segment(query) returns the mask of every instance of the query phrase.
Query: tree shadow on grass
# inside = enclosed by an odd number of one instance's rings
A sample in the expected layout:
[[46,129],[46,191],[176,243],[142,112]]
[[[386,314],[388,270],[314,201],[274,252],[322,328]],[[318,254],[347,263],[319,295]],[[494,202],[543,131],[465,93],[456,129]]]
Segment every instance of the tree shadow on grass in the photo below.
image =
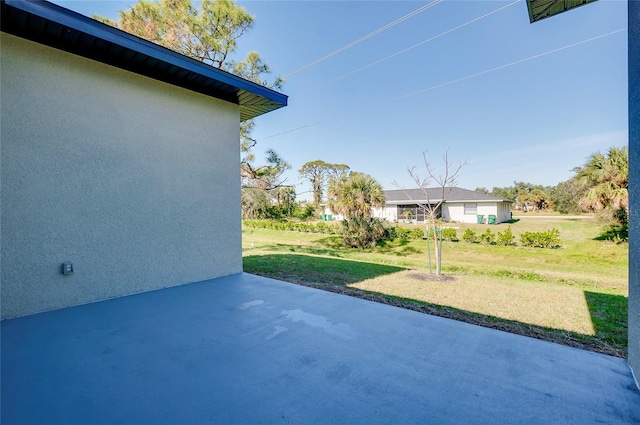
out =
[[339,249],[345,249],[342,236],[333,235],[320,239],[319,238],[316,242],[320,244],[329,248],[338,250]]
[[604,338],[609,344],[626,346],[628,338],[628,326],[627,322],[628,314],[628,299],[624,296],[599,293],[584,291],[585,298],[591,317],[592,324],[597,337]]
[[263,249],[274,252],[281,252],[316,255],[321,255],[333,257],[343,257],[344,247],[332,247],[322,248],[306,245],[284,244],[271,244],[263,247]]
[[[398,239],[391,241],[381,241],[375,248],[365,250],[368,252],[374,252],[399,256],[403,257],[413,254],[418,254],[422,252],[419,248],[415,248],[411,243],[411,241],[402,239]],[[344,252],[345,249],[351,249],[354,251],[359,251],[355,248],[345,248],[342,237],[334,235],[319,239],[315,242],[331,250],[335,250],[336,253]],[[313,248],[304,248],[303,250],[309,253],[315,253],[319,249]],[[296,249],[295,252],[301,252],[301,249]],[[342,255],[331,255],[339,257]]]
[[345,286],[354,283],[377,277],[402,271],[407,269],[400,267],[332,258],[328,258],[297,254],[269,254],[265,255],[247,256],[243,257],[243,268],[245,272],[269,277],[295,283],[313,282],[313,283]]
[[604,230],[601,234],[594,238],[594,240],[601,241],[612,241],[617,243],[628,242],[628,228],[620,226],[610,226]]
[[596,332],[595,336],[540,326],[473,312],[442,305],[358,289],[349,285],[377,277],[409,270],[401,267],[298,254],[249,255],[242,259],[245,272],[332,292],[355,297],[486,327],[588,350],[625,358],[627,354],[626,317],[627,306],[625,297],[584,291]]
[[345,292],[335,288],[323,288],[324,289],[373,301],[388,304],[415,311],[436,316],[464,322],[475,325],[490,328],[573,347],[601,353],[623,358],[627,357],[627,350],[626,335],[623,341],[582,334],[575,332],[535,325],[484,314],[473,312],[452,307],[372,292],[364,291],[353,288],[346,288]]
[[512,218],[512,219],[501,222],[504,224],[513,224],[518,222],[521,220],[518,218]]
[[[304,254],[330,256],[331,257],[343,257],[346,252],[362,252],[362,251],[355,248],[349,248],[345,247],[340,236],[329,236],[324,238],[316,240],[316,245],[300,245],[285,243],[280,243],[263,246],[263,249],[274,252],[283,252]],[[395,241],[376,246],[374,249],[366,249],[364,252],[374,252],[405,257],[409,255],[422,253],[423,251],[410,245],[410,241]],[[242,251],[248,251],[248,249]]]
[[411,240],[403,239],[396,239],[392,241],[383,241],[379,242],[374,251],[379,253],[393,255],[403,257],[414,254],[419,254],[423,252],[421,249],[415,247]]

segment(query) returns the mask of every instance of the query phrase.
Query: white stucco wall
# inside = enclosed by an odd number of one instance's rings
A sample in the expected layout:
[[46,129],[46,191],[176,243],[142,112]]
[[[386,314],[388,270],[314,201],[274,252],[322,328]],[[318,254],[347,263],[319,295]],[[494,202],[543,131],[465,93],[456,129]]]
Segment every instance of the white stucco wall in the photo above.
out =
[[502,203],[498,203],[498,222],[500,222],[501,223],[512,219],[511,205],[513,205],[511,203],[507,202],[500,202]]
[[[1,275],[2,319],[242,272],[238,124],[238,106],[1,33],[2,60],[0,64],[1,116]],[[59,273],[62,261],[72,261],[76,272],[66,277]]]
[[491,204],[485,204],[475,203],[477,206],[477,212],[473,214],[465,214],[464,209],[464,203],[447,203],[443,205],[443,218],[449,221],[465,223],[477,223],[477,215],[483,215],[486,217],[490,214],[495,215],[496,205],[495,203]]
[[449,221],[465,223],[477,223],[477,215],[484,215],[485,224],[489,215],[496,215],[496,224],[506,221],[510,219],[510,204],[506,202],[485,202],[483,203],[477,202],[477,213],[472,215],[468,214],[464,215],[464,203],[447,203],[443,205],[443,218]]
[[331,220],[334,221],[340,221],[344,220],[344,216],[343,215],[334,213],[330,208],[326,207],[323,212],[323,214],[332,216],[331,217]]
[[396,222],[398,218],[397,215],[397,206],[393,205],[389,205],[384,207],[372,207],[372,217],[377,218],[391,222]]
[[[489,215],[495,215],[497,219],[497,203],[478,203],[477,212],[478,210],[478,215],[483,215],[486,224]],[[477,217],[476,220],[477,222]]]
[[441,209],[441,215],[443,220],[455,222],[471,222],[471,215],[467,218],[465,217],[463,204],[455,204],[449,203],[443,205]]

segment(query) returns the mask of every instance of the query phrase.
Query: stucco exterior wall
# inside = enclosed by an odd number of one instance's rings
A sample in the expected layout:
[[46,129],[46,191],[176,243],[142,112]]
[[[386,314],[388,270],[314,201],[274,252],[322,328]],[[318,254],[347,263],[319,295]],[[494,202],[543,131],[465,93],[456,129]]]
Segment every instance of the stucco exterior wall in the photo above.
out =
[[[477,223],[477,215],[484,215],[485,223],[489,215],[496,215],[496,224],[511,220],[511,204],[507,202],[488,202],[482,203],[476,202],[477,206],[477,214],[467,215],[464,214],[464,203],[450,202],[442,205],[442,218],[447,221],[466,223]],[[381,208],[372,208],[372,216],[377,218],[384,219],[390,222],[403,221],[405,218],[398,214],[398,206],[394,205],[388,205]]]
[[[488,222],[488,216],[491,215],[495,215],[496,217],[496,222],[498,217],[497,216],[498,212],[497,203],[477,203],[478,207],[477,208],[478,214],[483,216],[485,223]],[[477,218],[476,216],[476,220],[477,222]]]
[[499,204],[498,202],[497,213],[497,222],[501,223],[512,219],[511,204],[512,203],[506,202],[500,202]]
[[443,205],[443,218],[449,221],[465,223],[477,223],[477,215],[484,215],[485,219],[489,214],[495,214],[495,204],[482,204],[476,203],[477,207],[477,214],[464,214],[464,203],[447,203]]
[[[242,272],[238,124],[238,106],[2,33],[1,38],[2,60],[0,64],[1,116],[1,275],[2,319],[208,279]],[[72,261],[75,273],[65,276],[61,274],[61,262]]]
[[629,52],[628,59],[629,81],[629,157],[630,163],[629,174],[630,215],[629,260],[628,336],[628,360],[636,379],[636,385],[640,380],[640,66],[640,1],[632,0],[628,4],[628,40]]
[[[506,221],[510,219],[510,204],[506,202],[477,202],[477,214],[464,214],[464,203],[447,203],[443,205],[443,216],[447,221],[466,223],[477,223],[477,215],[483,215],[486,222],[489,215],[496,215],[496,224]],[[466,202],[470,204],[475,202]]]
[[398,219],[397,211],[398,209],[396,205],[388,205],[384,207],[372,207],[372,217],[377,218],[391,222],[396,222]]
[[458,222],[476,222],[476,215],[473,215],[473,221],[471,221],[471,216],[469,216],[469,221],[466,221],[464,213],[464,208],[463,204],[458,204],[450,203],[442,205],[442,218],[447,221]]

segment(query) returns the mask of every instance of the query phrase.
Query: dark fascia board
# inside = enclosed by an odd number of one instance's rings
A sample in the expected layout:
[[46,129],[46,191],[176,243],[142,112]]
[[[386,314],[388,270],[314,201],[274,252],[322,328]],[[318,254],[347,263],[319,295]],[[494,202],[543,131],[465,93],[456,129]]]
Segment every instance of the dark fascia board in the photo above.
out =
[[[469,199],[471,200],[459,199],[445,199],[443,203],[494,203],[499,202],[514,203],[514,201],[505,199],[483,200],[477,200]],[[389,205],[418,205],[427,204],[427,200],[425,199],[420,200],[420,199],[409,199],[402,201],[387,201],[386,204]],[[430,202],[432,204],[437,204],[441,199],[431,199]]]
[[577,7],[596,1],[597,0],[526,0],[527,7],[530,20],[530,24],[556,15]]
[[[493,196],[457,187],[445,188],[445,197],[444,202],[451,203],[459,203],[463,202],[472,203],[483,203],[504,202],[513,203],[514,201]],[[388,190],[384,192],[387,199],[386,205],[403,205],[428,204],[422,189],[401,189],[399,190]],[[430,203],[435,204],[441,201],[442,197],[442,188],[432,187],[434,188],[426,188]]]
[[1,0],[2,11],[0,30],[11,34],[47,45],[178,86],[239,105],[241,121],[251,119],[287,105],[287,96],[263,86],[198,61],[60,6],[45,1],[27,0]]

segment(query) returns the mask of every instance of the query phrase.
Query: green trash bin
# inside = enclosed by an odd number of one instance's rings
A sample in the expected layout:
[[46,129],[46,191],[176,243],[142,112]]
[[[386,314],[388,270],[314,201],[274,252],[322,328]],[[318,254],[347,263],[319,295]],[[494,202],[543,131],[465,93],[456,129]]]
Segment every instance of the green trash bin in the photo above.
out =
[[332,214],[327,214],[326,217],[327,217],[327,221],[332,221]]
[[321,219],[322,221],[326,221],[327,217],[326,219],[326,214],[321,214]]
[[496,222],[496,215],[489,215],[488,218],[488,224],[495,224]]
[[482,224],[484,220],[484,215],[477,215],[477,224]]

